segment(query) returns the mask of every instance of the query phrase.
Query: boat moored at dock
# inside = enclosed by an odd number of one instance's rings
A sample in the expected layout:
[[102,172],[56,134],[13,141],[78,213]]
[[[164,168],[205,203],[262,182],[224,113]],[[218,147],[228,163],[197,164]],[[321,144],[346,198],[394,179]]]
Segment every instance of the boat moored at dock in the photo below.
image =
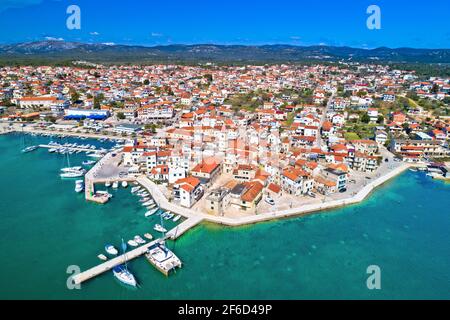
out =
[[111,244],[107,244],[106,246],[105,244],[105,250],[108,254],[112,255],[116,255],[118,254],[118,250],[112,245]]
[[159,224],[155,224],[154,229],[156,231],[163,233],[167,232],[167,229],[166,229],[162,226]]
[[80,193],[84,190],[84,181],[82,180],[76,180],[75,183],[75,192]]
[[149,248],[145,254],[146,259],[160,271],[168,277],[169,273],[177,268],[181,268],[182,264],[180,259],[169,249],[165,245],[165,244],[162,240],[161,242],[157,242]]
[[129,285],[135,287],[137,286],[137,282],[133,274],[128,270],[126,266],[122,265],[119,265],[115,267],[114,266],[113,271],[114,277],[124,284]]

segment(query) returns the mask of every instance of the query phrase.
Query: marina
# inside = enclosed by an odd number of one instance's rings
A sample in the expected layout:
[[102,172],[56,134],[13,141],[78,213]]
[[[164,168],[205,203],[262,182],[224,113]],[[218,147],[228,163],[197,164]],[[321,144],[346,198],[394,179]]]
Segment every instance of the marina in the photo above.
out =
[[73,276],[72,279],[75,284],[80,284],[102,274],[111,270],[115,267],[126,263],[131,260],[148,253],[149,250],[154,250],[155,248],[159,248],[158,252],[154,251],[150,254],[151,259],[147,257],[155,266],[159,270],[165,274],[169,265],[173,265],[175,267],[181,267],[181,262],[175,255],[171,255],[168,261],[165,260],[158,254],[162,248],[161,246],[168,237],[164,237],[145,244],[114,258]]

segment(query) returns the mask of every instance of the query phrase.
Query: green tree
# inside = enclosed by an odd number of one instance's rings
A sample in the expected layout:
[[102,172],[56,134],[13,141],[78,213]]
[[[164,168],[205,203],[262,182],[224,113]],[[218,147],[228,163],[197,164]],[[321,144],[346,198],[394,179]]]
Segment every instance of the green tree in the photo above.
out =
[[370,119],[370,118],[367,112],[366,112],[362,114],[361,119],[360,117],[361,122],[366,123],[366,124],[369,123]]
[[379,115],[377,119],[377,123],[380,124],[384,123],[384,116],[383,115]]
[[72,89],[71,88],[70,93],[72,103],[74,103],[78,101],[80,97],[80,95],[76,90]]
[[117,118],[121,120],[125,119],[125,116],[123,112],[118,112],[117,114]]

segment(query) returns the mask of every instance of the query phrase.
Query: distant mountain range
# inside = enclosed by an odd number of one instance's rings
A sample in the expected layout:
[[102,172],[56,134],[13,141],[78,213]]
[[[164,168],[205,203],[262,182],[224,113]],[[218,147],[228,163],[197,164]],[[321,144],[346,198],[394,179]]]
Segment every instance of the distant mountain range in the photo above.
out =
[[83,60],[95,62],[116,63],[190,62],[258,63],[324,61],[337,61],[341,60],[371,62],[440,63],[450,63],[450,49],[426,49],[400,48],[394,49],[383,47],[372,49],[366,49],[347,47],[325,46],[262,45],[258,46],[236,45],[222,45],[208,44],[153,46],[153,47],[104,44],[90,44],[74,42],[54,41],[41,41],[26,43],[0,45],[0,61],[6,62],[39,60],[54,61]]

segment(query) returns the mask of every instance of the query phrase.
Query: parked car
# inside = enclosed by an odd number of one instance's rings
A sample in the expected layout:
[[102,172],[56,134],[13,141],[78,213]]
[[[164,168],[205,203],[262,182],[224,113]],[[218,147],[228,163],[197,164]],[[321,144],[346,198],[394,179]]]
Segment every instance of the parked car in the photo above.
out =
[[342,188],[338,190],[340,191],[338,192],[343,193],[347,191],[347,189],[346,188]]
[[265,200],[265,202],[271,205],[275,205],[275,201],[270,197],[266,197]]

